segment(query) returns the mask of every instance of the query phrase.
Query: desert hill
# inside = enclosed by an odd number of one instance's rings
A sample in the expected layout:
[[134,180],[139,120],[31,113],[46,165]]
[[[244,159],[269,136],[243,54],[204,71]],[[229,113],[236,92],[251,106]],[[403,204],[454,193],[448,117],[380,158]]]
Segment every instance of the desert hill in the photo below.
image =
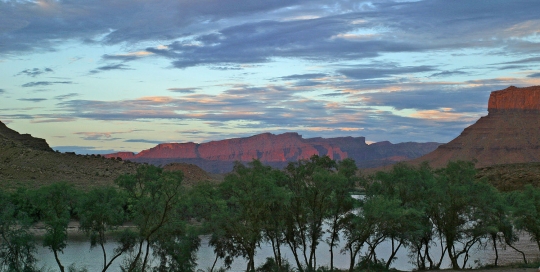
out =
[[[73,153],[64,153],[54,152],[44,139],[36,138],[28,134],[21,134],[7,127],[4,123],[0,122],[0,188],[15,188],[23,185],[29,187],[39,186],[61,181],[66,181],[80,188],[87,188],[104,185],[112,185],[115,178],[122,174],[135,173],[138,164],[133,162],[111,159],[94,155],[77,155]],[[182,170],[186,183],[192,183],[203,180],[215,180],[196,165],[173,165],[164,166],[165,171]]]
[[72,183],[78,187],[89,187],[107,184],[112,184],[114,179],[121,174],[132,173],[136,170],[136,164],[117,160],[107,159],[103,157],[92,155],[88,156],[77,155],[73,153],[61,153],[53,151],[44,139],[36,138],[28,134],[21,134],[7,127],[4,123],[0,122],[0,186],[7,188],[14,188],[22,185],[33,187],[60,181],[64,181]]
[[540,162],[540,86],[520,88],[512,86],[506,89],[492,92],[488,103],[488,115],[480,118],[476,123],[466,128],[458,137],[446,144],[441,145],[434,151],[413,161],[418,162],[427,161],[434,167],[442,167],[450,160],[476,160],[476,167],[481,168],[501,164]]
[[287,133],[276,135],[269,133],[264,133],[248,137],[215,141],[199,144],[191,142],[187,143],[164,143],[143,151],[137,154],[129,152],[122,152],[105,155],[105,157],[112,158],[118,157],[128,161],[145,162],[158,165],[165,165],[169,163],[178,162],[194,164],[211,173],[225,173],[231,171],[235,161],[248,162],[253,159],[257,159],[266,164],[278,168],[283,168],[289,162],[308,158],[315,154],[322,156],[326,155],[335,160],[341,160],[347,158],[355,159],[359,167],[372,167],[390,164],[400,161],[413,159],[432,151],[437,147],[440,143],[416,143],[412,142],[395,144],[388,142],[382,142],[368,145],[363,137],[315,138],[305,139],[297,133]]

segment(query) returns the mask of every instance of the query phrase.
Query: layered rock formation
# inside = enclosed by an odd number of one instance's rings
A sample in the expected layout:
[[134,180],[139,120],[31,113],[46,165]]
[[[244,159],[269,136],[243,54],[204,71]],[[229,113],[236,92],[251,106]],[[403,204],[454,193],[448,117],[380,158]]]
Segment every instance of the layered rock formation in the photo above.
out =
[[466,128],[457,138],[446,144],[439,146],[435,151],[415,160],[415,162],[428,161],[433,167],[441,167],[451,160],[477,160],[476,167],[483,167],[498,164],[523,163],[540,161],[540,86],[521,88],[512,86],[506,89],[492,92],[488,103],[488,115],[479,119],[476,123]]
[[162,165],[174,162],[192,163],[211,173],[223,173],[231,171],[235,161],[249,162],[253,159],[259,159],[265,164],[280,168],[286,166],[288,162],[309,158],[313,155],[326,156],[336,160],[351,158],[355,160],[360,167],[373,167],[416,158],[433,150],[440,144],[436,143],[408,143],[392,144],[388,142],[383,142],[370,145],[366,144],[364,137],[315,138],[305,139],[297,133],[287,133],[276,135],[269,133],[265,133],[245,138],[238,138],[198,144],[194,143],[165,143],[141,152],[137,154],[125,152],[104,155],[108,157],[118,157],[139,162],[145,162]]

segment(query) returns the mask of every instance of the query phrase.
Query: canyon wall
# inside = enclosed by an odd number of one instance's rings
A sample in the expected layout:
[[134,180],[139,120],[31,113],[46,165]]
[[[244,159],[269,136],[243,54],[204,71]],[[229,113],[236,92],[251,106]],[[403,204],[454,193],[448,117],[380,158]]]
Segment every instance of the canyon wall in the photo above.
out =
[[415,160],[415,162],[428,161],[433,167],[444,167],[449,160],[476,160],[476,167],[484,167],[499,164],[534,162],[540,161],[540,86],[520,88],[512,86],[503,90],[495,91],[491,93],[488,104],[488,115],[480,118],[476,123],[466,128],[459,136],[448,143],[440,146],[433,152]]
[[225,173],[231,171],[235,161],[248,162],[253,159],[257,159],[266,164],[279,168],[283,168],[290,162],[302,159],[309,159],[312,155],[327,156],[336,160],[342,160],[346,158],[351,158],[355,160],[359,167],[374,167],[393,163],[418,157],[435,149],[440,144],[436,143],[408,143],[392,144],[388,142],[384,142],[368,145],[363,137],[313,138],[305,139],[297,133],[292,132],[277,135],[266,133],[243,138],[238,138],[209,142],[200,144],[192,143],[164,143],[143,151],[137,154],[129,152],[123,152],[104,155],[108,157],[117,157],[138,162],[145,162],[160,165],[165,165],[169,163],[189,163],[197,165],[206,171],[213,173]]

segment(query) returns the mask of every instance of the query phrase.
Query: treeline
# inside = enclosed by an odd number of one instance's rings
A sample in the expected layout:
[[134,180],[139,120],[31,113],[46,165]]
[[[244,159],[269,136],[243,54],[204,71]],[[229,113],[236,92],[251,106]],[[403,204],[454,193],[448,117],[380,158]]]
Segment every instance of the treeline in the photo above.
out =
[[[58,257],[67,245],[67,231],[69,220],[77,220],[93,247],[100,247],[103,253],[102,271],[109,269],[113,261],[121,257],[121,271],[194,271],[196,267],[196,254],[200,244],[199,234],[207,234],[217,260],[222,259],[226,270],[236,258],[246,258],[246,271],[333,271],[335,254],[347,253],[350,257],[349,271],[390,267],[399,249],[407,250],[411,262],[418,270],[439,269],[444,258],[448,256],[454,269],[466,268],[473,249],[491,247],[495,253],[494,266],[498,263],[497,245],[507,246],[521,253],[526,263],[525,254],[515,247],[519,233],[525,232],[540,246],[540,189],[528,186],[522,191],[501,193],[484,181],[475,179],[476,171],[472,162],[449,162],[446,168],[434,170],[427,164],[416,166],[396,164],[391,171],[377,173],[367,178],[358,178],[355,162],[349,159],[337,162],[327,157],[314,156],[309,159],[290,163],[283,171],[266,166],[256,160],[246,165],[238,163],[222,183],[216,184],[202,182],[192,187],[182,186],[182,172],[168,172],[152,165],[141,165],[136,174],[119,176],[114,187],[102,187],[83,192],[65,183],[59,183],[35,189],[22,189],[12,192],[0,192],[0,271],[36,271],[36,241],[32,228],[39,224],[45,228],[41,246],[48,248],[55,257],[60,271],[67,270]],[[271,244],[274,256],[257,268],[254,260],[261,243]],[[390,244],[391,252],[386,256],[377,256],[376,249],[383,243]],[[316,250],[324,242],[330,247],[330,253],[316,254]],[[117,245],[112,255],[107,255],[105,244],[112,241]],[[288,248],[293,255],[290,261],[283,257],[283,248]],[[320,259],[330,265],[321,268]],[[132,227],[123,227],[128,222]],[[358,196],[359,187],[363,195]]]

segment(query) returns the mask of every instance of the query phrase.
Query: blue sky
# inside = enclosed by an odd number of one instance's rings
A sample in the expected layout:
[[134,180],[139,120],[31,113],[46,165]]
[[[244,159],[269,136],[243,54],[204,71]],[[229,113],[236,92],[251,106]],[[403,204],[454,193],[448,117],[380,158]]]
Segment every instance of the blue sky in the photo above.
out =
[[0,120],[17,131],[46,139],[56,150],[98,153],[117,151],[139,151],[163,142],[202,142],[269,132],[277,134],[294,131],[308,137],[365,136],[367,141],[416,142],[447,142],[459,135],[463,129],[485,115],[489,93],[510,86],[540,85],[540,1],[460,0],[391,1],[209,0],[83,0],[0,0]]

